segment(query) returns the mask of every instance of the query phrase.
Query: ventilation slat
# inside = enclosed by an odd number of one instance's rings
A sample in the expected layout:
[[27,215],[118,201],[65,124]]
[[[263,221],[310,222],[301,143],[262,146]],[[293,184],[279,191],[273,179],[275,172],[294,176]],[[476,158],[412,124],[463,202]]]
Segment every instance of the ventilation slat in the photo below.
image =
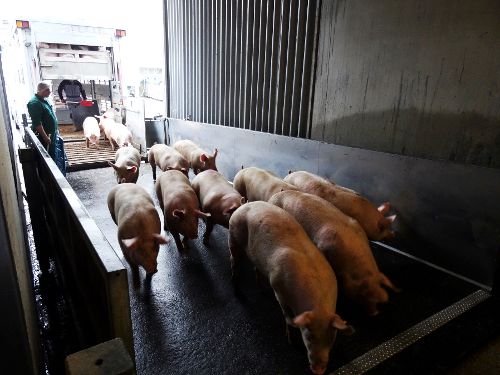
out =
[[312,92],[314,79],[320,4],[320,0],[180,0],[166,0],[165,4],[168,45],[167,63],[169,71],[169,116],[177,118],[190,118],[197,121],[305,138],[310,137],[310,127]]

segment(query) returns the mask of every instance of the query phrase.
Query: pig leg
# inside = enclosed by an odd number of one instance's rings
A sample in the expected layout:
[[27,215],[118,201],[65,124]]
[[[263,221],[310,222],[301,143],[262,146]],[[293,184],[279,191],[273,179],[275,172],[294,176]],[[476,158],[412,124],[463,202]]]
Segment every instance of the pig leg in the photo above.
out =
[[170,231],[175,241],[178,251],[181,252],[185,249],[184,248],[182,241],[181,241],[179,233],[176,231],[170,230],[172,231]]
[[138,265],[136,264],[124,253],[124,257],[130,267],[132,276],[132,284],[135,289],[139,288],[140,284],[140,280],[139,269]]
[[237,279],[239,276],[239,260],[241,252],[238,242],[232,233],[230,231],[229,238],[230,261],[231,267],[233,288],[234,287],[237,292],[238,290],[237,283]]
[[383,273],[380,273],[381,282],[382,286],[384,286],[392,291],[397,293],[401,292],[401,289],[396,287]]
[[[290,313],[290,309],[286,307],[285,303],[281,298],[279,294],[275,292],[275,296],[282,310],[283,315],[285,319],[285,334],[287,338],[289,344],[291,345],[297,342],[296,337],[296,335],[291,334],[296,330],[293,330],[291,314]],[[289,330],[292,325],[292,331]]]
[[209,238],[212,231],[213,231],[214,225],[213,221],[209,218],[207,218],[206,221],[206,230],[203,237],[203,242],[205,246],[209,247]]
[[153,180],[155,183],[156,179],[156,166],[153,162],[151,165],[153,177]]

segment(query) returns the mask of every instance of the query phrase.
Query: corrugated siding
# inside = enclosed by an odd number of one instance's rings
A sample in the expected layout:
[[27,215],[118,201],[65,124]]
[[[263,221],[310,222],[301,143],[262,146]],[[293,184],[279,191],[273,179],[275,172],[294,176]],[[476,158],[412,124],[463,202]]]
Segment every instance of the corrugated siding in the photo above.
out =
[[320,0],[226,0],[165,0],[168,45],[169,91],[169,116],[196,121],[304,138],[310,138],[311,100],[315,61]]

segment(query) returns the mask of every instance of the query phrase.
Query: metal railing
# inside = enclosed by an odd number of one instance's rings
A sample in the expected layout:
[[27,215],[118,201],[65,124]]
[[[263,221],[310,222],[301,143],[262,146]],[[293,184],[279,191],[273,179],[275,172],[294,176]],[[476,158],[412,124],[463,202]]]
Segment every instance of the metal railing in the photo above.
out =
[[47,257],[54,259],[62,280],[64,292],[68,297],[73,318],[76,324],[79,337],[77,341],[82,349],[116,337],[122,338],[133,359],[134,353],[127,270],[81,202],[35,135],[30,129],[26,128],[25,141],[28,148],[20,149],[20,158],[22,163],[28,202],[38,256]]

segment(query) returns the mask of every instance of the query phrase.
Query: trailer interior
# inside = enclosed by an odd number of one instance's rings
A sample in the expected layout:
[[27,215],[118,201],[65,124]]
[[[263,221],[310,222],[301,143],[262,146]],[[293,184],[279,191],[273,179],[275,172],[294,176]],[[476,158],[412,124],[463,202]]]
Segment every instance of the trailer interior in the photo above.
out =
[[[336,337],[325,374],[500,374],[500,78],[499,73],[500,5],[496,0],[435,2],[419,0],[347,1],[163,1],[165,43],[165,113],[162,117],[146,118],[144,104],[137,98],[123,98],[123,121],[142,157],[137,184],[149,193],[162,220],[163,216],[146,152],[155,144],[190,139],[208,152],[218,149],[217,168],[230,182],[243,167],[258,166],[282,178],[292,171],[309,171],[360,193],[376,205],[391,201],[396,237],[369,243],[379,268],[398,288],[376,316],[369,316],[340,291],[336,311],[356,329],[353,335]],[[121,248],[107,202],[108,193],[118,182],[108,162],[116,160],[108,139],[100,138],[97,146],[86,147],[84,132],[69,124],[59,127],[68,159],[67,176],[63,175],[31,129],[9,114],[8,96],[0,58],[0,159],[7,167],[2,170],[0,245],[7,250],[0,258],[6,310],[3,327],[14,343],[2,353],[15,359],[13,373],[78,374],[88,373],[131,374],[311,374],[306,351],[299,330],[294,330],[288,343],[283,313],[269,284],[257,281],[252,264],[245,262],[239,294],[232,283],[227,229],[216,225],[208,246],[202,242],[206,222],[199,220],[198,236],[185,251],[178,251],[169,231],[170,242],[160,248],[157,274],[135,278]],[[87,50],[88,57],[69,49],[62,60],[108,58],[109,53]],[[45,60],[59,61],[55,50],[48,48]]]

